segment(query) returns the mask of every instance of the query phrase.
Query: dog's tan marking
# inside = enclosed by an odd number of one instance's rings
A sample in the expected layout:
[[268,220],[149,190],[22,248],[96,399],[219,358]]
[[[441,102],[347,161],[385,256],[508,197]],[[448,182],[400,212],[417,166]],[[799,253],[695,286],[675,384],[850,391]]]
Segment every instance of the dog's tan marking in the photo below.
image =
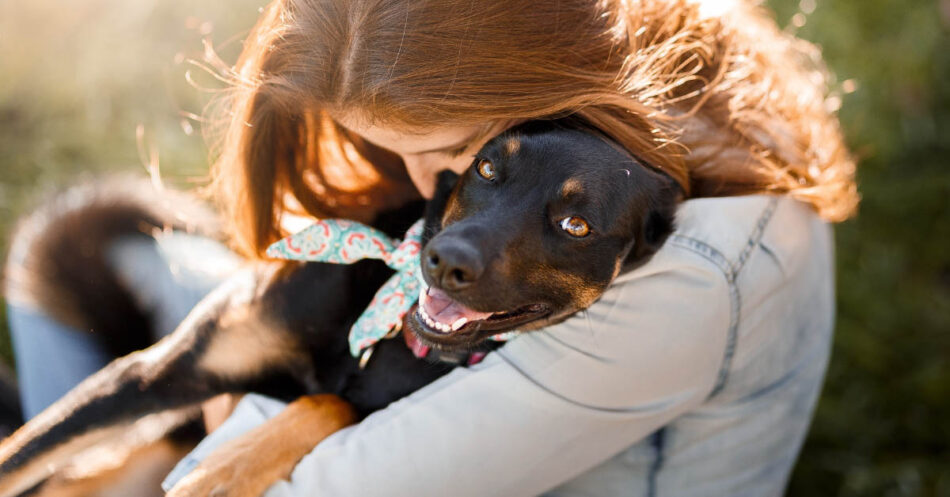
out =
[[264,320],[262,312],[242,307],[231,311],[220,319],[220,330],[214,334],[198,362],[198,367],[213,374],[231,378],[238,378],[252,376],[276,364],[283,364],[302,357],[300,344],[276,324]]
[[505,153],[507,157],[511,157],[519,152],[521,146],[521,142],[519,138],[515,137],[510,137],[506,142],[504,147]]
[[623,259],[622,258],[618,258],[615,262],[614,269],[611,277],[611,281],[613,281],[619,275],[622,268],[623,263]]
[[604,288],[589,281],[581,276],[552,267],[544,267],[539,270],[532,272],[527,276],[528,284],[545,288],[553,287],[563,289],[570,293],[572,299],[577,309],[586,308],[599,298],[603,292]]
[[582,194],[584,190],[583,185],[580,181],[574,178],[570,178],[563,183],[561,187],[561,196],[565,198],[576,195]]
[[441,219],[442,227],[444,227],[451,223],[456,221],[462,217],[461,210],[455,192],[453,192],[450,196],[447,202]]
[[242,436],[223,445],[209,455],[202,463],[171,490],[165,497],[204,497],[211,495],[218,497],[257,497],[275,482],[289,477],[295,465],[321,441],[333,433],[355,422],[356,416],[350,405],[334,395],[314,395],[296,400],[275,417]]

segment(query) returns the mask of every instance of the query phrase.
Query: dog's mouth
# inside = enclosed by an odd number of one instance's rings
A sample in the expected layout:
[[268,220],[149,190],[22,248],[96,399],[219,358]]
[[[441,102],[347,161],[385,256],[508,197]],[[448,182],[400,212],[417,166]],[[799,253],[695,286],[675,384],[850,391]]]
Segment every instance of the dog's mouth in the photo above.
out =
[[427,339],[437,342],[457,342],[453,338],[465,336],[480,339],[495,334],[513,330],[520,326],[542,318],[550,314],[550,307],[541,303],[522,306],[509,311],[491,312],[476,311],[453,299],[440,289],[431,287],[421,289],[418,303],[412,316]]

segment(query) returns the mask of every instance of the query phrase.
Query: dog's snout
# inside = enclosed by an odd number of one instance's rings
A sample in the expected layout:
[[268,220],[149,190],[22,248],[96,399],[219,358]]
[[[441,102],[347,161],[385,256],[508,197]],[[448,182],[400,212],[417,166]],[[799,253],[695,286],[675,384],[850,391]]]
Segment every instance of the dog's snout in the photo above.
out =
[[484,266],[476,248],[462,240],[454,238],[436,238],[429,243],[423,256],[423,266],[431,281],[446,290],[461,290],[474,284],[482,274]]

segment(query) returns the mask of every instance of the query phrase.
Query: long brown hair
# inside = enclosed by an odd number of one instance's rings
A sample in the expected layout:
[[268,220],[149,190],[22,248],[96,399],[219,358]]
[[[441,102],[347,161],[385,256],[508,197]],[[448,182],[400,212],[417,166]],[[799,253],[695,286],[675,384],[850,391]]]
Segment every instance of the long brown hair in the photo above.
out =
[[631,153],[676,179],[690,197],[766,193],[786,194],[808,203],[825,219],[839,222],[854,213],[858,200],[854,179],[854,167],[828,100],[827,76],[815,47],[782,32],[760,9],[740,1],[724,12],[708,12],[709,5],[724,3],[687,0],[365,0],[275,0],[264,9],[229,77],[234,83],[218,106],[212,190],[227,214],[235,247],[248,256],[259,256],[267,245],[281,236],[280,221],[287,212],[368,219],[379,209],[399,205],[416,194],[398,158],[348,133],[327,116],[354,111],[378,124],[411,130],[512,119],[543,119],[574,115],[615,139]]

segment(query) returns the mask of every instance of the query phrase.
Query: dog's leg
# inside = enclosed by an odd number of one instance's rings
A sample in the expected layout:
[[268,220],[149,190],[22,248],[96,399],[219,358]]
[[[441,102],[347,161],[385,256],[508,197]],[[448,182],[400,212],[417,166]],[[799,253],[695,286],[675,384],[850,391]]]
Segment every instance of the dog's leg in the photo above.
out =
[[289,477],[295,465],[321,441],[334,432],[355,422],[357,417],[351,407],[338,397],[331,395],[315,395],[300,398],[287,406],[280,414],[242,436],[223,445],[210,454],[205,460],[169,492],[166,497],[258,497],[271,485],[277,481]]
[[0,496],[16,495],[55,470],[56,464],[90,446],[116,430],[119,423],[136,419],[146,414],[195,404],[220,393],[246,390],[249,385],[273,372],[293,370],[308,371],[309,359],[299,347],[299,337],[266,320],[267,293],[278,273],[278,265],[263,265],[233,277],[203,301],[173,334],[149,348],[118,359],[83,382],[68,394],[0,444]]

